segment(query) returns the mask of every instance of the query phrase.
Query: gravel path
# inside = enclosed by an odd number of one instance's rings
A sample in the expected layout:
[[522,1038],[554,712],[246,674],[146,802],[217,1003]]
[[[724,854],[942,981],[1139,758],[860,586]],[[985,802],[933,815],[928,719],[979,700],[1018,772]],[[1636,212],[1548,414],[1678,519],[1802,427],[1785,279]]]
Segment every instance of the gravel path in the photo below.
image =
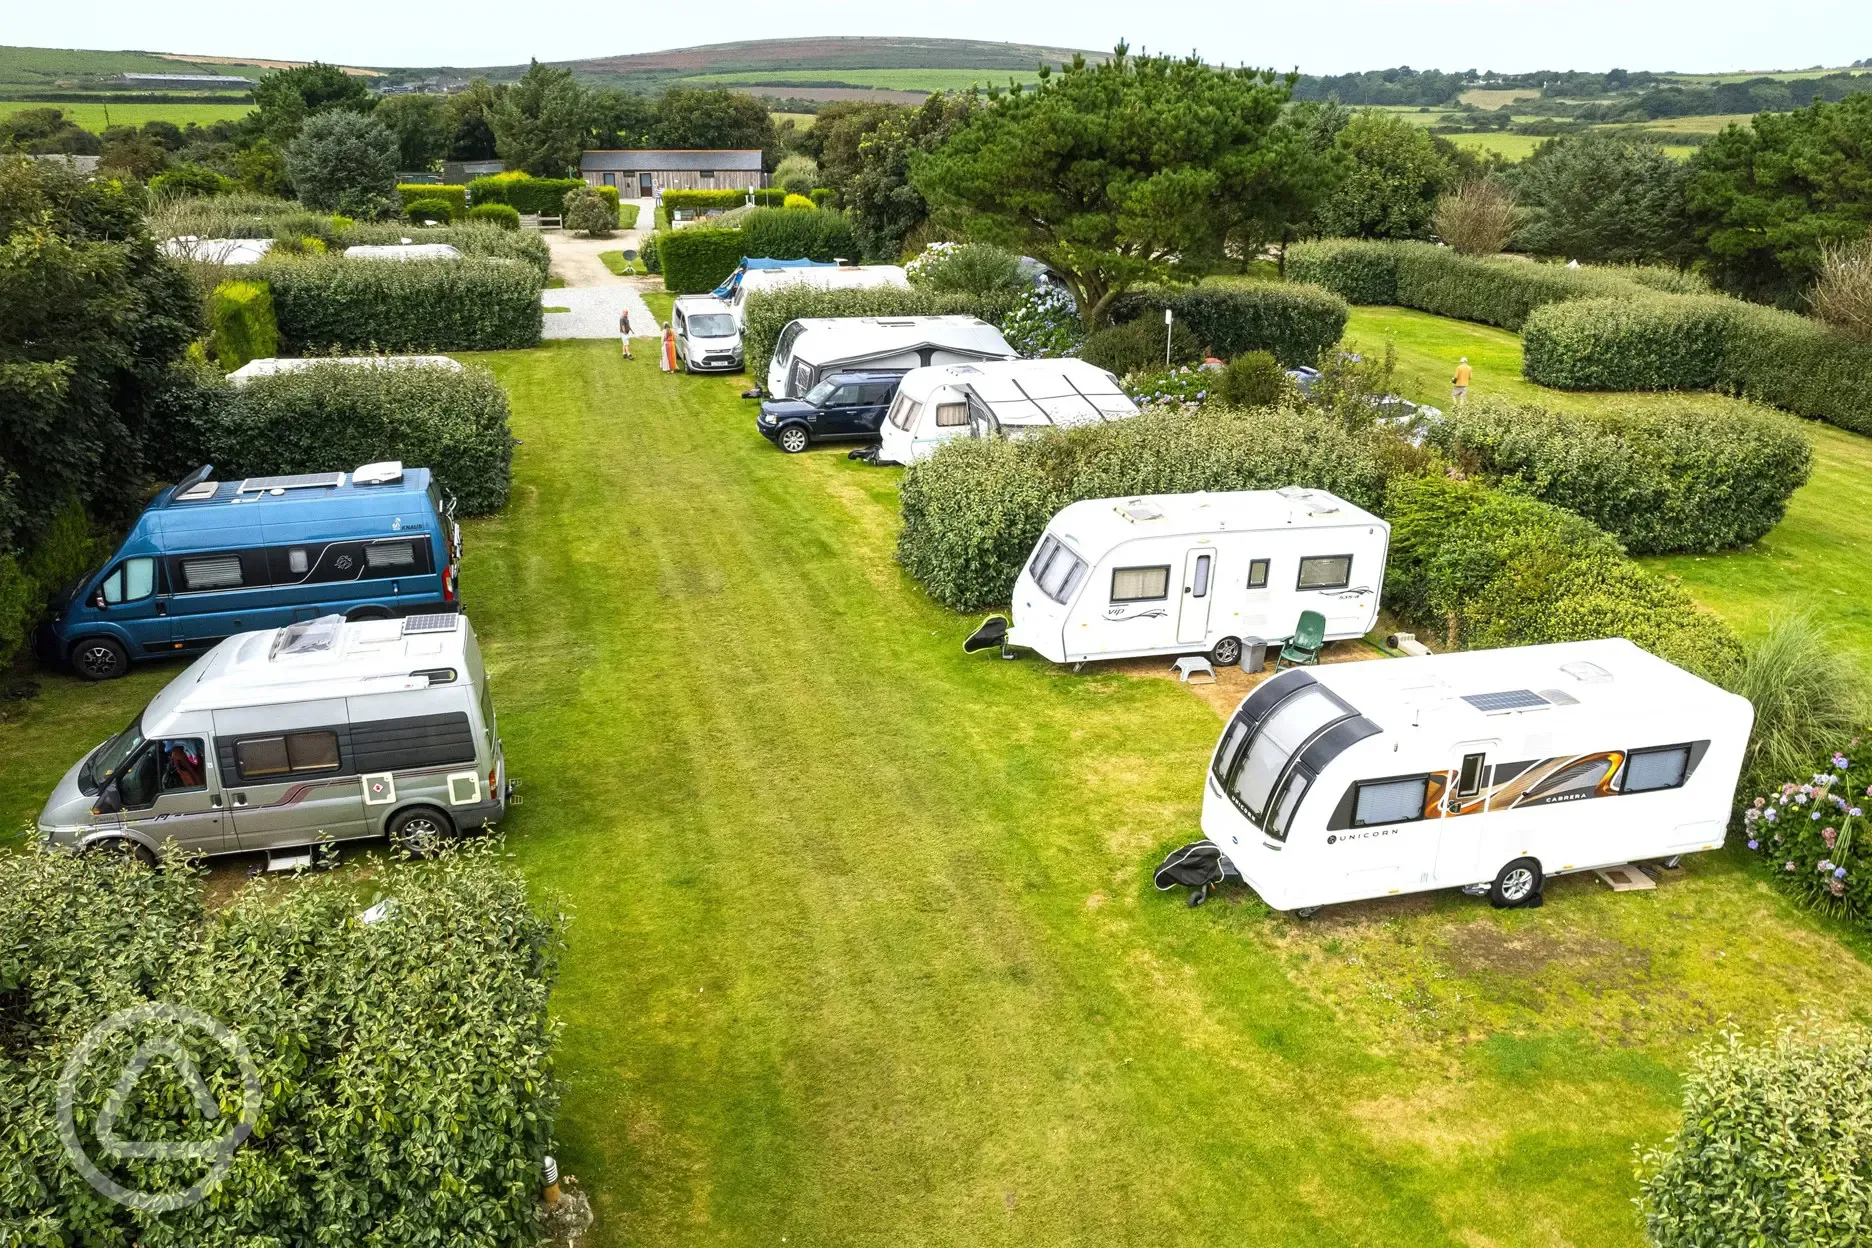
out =
[[629,309],[634,337],[657,338],[662,330],[631,282],[612,273],[598,257],[604,251],[637,248],[639,237],[638,231],[622,232],[608,239],[587,239],[556,231],[544,235],[552,254],[552,274],[567,283],[564,287],[547,289],[541,292],[542,306],[568,310],[546,313],[542,337],[552,339],[616,338],[620,311]]

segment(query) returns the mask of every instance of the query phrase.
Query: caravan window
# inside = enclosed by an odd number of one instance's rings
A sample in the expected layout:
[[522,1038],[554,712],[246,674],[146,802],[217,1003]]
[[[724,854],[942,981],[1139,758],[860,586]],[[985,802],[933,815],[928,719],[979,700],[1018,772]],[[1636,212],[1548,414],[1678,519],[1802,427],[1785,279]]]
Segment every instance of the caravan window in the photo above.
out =
[[1247,583],[1247,589],[1265,589],[1268,585],[1270,560],[1266,559],[1256,559],[1251,561]]
[[1191,590],[1192,597],[1200,598],[1208,595],[1212,561],[1212,556],[1205,554],[1198,557]]
[[1078,585],[1088,566],[1053,536],[1049,535],[1044,538],[1029,567],[1029,574],[1041,591],[1056,602],[1065,603]]
[[1662,790],[1680,787],[1687,777],[1690,748],[1687,744],[1665,748],[1634,751],[1628,759],[1622,792],[1630,793]]
[[1275,837],[1285,841],[1294,813],[1310,785],[1312,778],[1297,770],[1286,783],[1268,821],[1268,832]]
[[1110,601],[1114,603],[1160,600],[1167,598],[1170,569],[1167,564],[1149,567],[1118,568],[1113,571]]
[[1306,557],[1301,559],[1297,585],[1298,590],[1325,590],[1346,588],[1349,584],[1352,555]]
[[[794,346],[805,327],[800,321],[793,321],[788,324],[779,337],[774,356],[783,366],[790,358]],[[737,287],[737,297],[739,294],[739,287]]]
[[921,412],[923,405],[900,390],[887,418],[894,427],[906,431],[911,429]]
[[1429,779],[1428,774],[1410,777],[1358,783],[1353,816],[1353,827],[1363,827],[1420,820],[1425,817],[1425,806]]
[[1350,714],[1350,708],[1321,686],[1313,685],[1289,697],[1272,712],[1254,737],[1245,762],[1238,770],[1233,786],[1234,797],[1252,817],[1258,819],[1266,808],[1271,791],[1295,751],[1322,728]]
[[966,403],[944,403],[937,405],[935,410],[936,420],[937,427],[959,427],[968,425],[968,407]]
[[365,549],[367,567],[374,570],[381,569],[391,573],[400,570],[414,571],[416,561],[413,544],[408,541],[375,543]]

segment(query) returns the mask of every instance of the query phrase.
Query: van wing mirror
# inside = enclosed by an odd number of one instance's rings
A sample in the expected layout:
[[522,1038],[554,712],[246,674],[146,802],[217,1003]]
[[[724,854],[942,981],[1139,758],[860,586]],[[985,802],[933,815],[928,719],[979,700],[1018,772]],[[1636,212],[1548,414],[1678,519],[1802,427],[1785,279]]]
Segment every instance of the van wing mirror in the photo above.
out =
[[124,809],[117,779],[112,779],[100,790],[94,808],[94,814],[114,814]]
[[107,601],[103,590],[98,588],[91,596],[89,600],[89,604],[92,608],[102,610],[107,608]]

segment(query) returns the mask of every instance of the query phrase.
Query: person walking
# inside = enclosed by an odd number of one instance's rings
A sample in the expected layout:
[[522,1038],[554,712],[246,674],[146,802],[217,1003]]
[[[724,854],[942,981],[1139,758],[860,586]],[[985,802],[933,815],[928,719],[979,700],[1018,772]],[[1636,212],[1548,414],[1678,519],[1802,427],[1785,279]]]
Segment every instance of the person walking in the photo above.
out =
[[665,328],[662,343],[662,353],[661,366],[663,372],[675,372],[677,368],[676,342],[672,324],[667,324]]
[[1461,358],[1452,380],[1452,401],[1458,404],[1466,403],[1466,397],[1472,377],[1472,370],[1466,356]]
[[619,331],[622,347],[622,359],[633,359],[630,340],[632,329],[628,307],[621,310],[619,325]]

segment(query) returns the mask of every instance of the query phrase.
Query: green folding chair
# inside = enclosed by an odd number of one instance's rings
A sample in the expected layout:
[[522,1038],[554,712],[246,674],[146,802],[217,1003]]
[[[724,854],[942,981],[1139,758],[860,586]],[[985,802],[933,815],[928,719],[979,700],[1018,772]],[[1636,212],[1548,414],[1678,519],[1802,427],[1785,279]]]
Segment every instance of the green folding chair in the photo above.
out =
[[1318,654],[1324,642],[1325,618],[1321,613],[1309,610],[1301,612],[1295,632],[1283,647],[1277,659],[1275,670],[1279,671],[1288,666],[1310,665],[1317,662]]

